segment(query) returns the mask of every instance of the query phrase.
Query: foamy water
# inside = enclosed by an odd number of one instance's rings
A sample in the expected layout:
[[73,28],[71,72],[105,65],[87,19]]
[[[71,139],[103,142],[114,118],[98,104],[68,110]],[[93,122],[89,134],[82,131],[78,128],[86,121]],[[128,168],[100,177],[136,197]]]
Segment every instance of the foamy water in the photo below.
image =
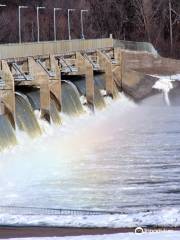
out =
[[13,149],[0,154],[0,197],[0,205],[51,208],[61,208],[117,211],[123,214],[112,216],[86,217],[80,216],[75,218],[71,217],[45,216],[40,215],[32,216],[22,216],[19,211],[14,215],[4,211],[0,216],[0,224],[38,224],[62,226],[111,226],[115,227],[124,226],[151,225],[180,225],[179,219],[180,193],[179,187],[180,181],[179,175],[180,167],[179,161],[180,129],[179,119],[180,110],[178,106],[173,108],[159,105],[156,97],[154,106],[142,105],[138,106],[122,95],[117,101],[113,102],[107,99],[108,105],[106,109],[93,115],[87,114],[83,115],[79,118],[68,118],[64,116],[63,127],[51,126],[40,122],[46,133],[40,138],[32,141],[25,134],[19,133],[20,144]]
[[168,106],[170,105],[169,95],[168,95],[170,90],[173,88],[172,80],[171,79],[161,78],[160,79],[160,80],[155,83],[153,87],[154,88],[160,90],[162,90],[164,94],[165,100]]

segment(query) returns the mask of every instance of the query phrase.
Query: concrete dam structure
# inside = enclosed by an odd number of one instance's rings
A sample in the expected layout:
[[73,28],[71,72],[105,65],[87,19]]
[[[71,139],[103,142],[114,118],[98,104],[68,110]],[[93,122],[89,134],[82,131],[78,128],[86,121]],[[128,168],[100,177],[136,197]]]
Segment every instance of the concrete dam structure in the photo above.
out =
[[8,44],[0,45],[0,125],[0,150],[17,144],[16,133],[17,129],[26,132],[32,139],[42,134],[42,131],[39,124],[39,120],[42,119],[50,123],[61,125],[61,113],[71,116],[78,116],[84,112],[83,104],[93,112],[97,109],[101,109],[105,107],[104,97],[108,96],[114,99],[118,96],[118,92],[122,91],[137,102],[151,95],[158,93],[158,90],[152,88],[155,83],[159,79],[158,75],[174,75],[180,73],[180,61],[161,57],[157,53],[151,44],[120,41],[109,38],[105,39],[79,40],[16,44]]

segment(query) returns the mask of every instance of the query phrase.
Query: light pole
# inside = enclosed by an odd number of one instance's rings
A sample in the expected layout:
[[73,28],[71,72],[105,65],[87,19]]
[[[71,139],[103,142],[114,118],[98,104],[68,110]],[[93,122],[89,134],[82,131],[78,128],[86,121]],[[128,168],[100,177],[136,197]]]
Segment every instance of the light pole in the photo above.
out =
[[[172,55],[173,49],[173,26],[178,20],[179,22],[180,16],[172,7],[172,2],[173,1],[169,0],[169,12],[170,26],[170,39],[171,53]],[[172,13],[177,17],[175,19],[173,23],[172,18]]]
[[54,41],[58,40],[57,39],[56,28],[56,11],[59,11],[63,9],[61,8],[54,8]]
[[19,43],[23,42],[22,41],[21,34],[21,9],[26,9],[29,7],[25,6],[19,6],[18,12],[19,14]]
[[169,11],[170,25],[170,41],[171,53],[172,55],[173,45],[173,36],[172,21],[172,7],[171,0],[169,0]]
[[0,4],[0,7],[6,7],[8,5],[2,4]]
[[41,9],[45,9],[45,7],[38,7],[36,8],[37,12],[37,42],[41,41],[40,40],[40,31],[39,18],[39,10]]
[[71,40],[71,32],[70,19],[70,12],[75,11],[75,9],[68,9],[68,30],[69,36],[69,40]]
[[81,38],[84,39],[85,39],[84,33],[84,29],[83,16],[84,13],[88,12],[88,10],[81,10]]

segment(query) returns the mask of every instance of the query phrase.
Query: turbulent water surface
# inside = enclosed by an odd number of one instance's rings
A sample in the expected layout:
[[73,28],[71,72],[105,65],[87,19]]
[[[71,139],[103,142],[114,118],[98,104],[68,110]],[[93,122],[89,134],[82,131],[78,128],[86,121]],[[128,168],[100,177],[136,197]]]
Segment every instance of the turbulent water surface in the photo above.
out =
[[172,209],[176,211],[180,210],[180,164],[179,160],[180,140],[180,106],[171,107],[164,104],[162,95],[151,97],[138,106],[123,96],[103,110],[95,115],[83,115],[78,118],[65,118],[62,126],[46,126],[46,134],[35,140],[30,140],[25,134],[19,133],[20,145],[9,151],[0,154],[0,205],[51,208],[61,208],[116,211],[129,214],[138,214],[145,211],[161,212]]

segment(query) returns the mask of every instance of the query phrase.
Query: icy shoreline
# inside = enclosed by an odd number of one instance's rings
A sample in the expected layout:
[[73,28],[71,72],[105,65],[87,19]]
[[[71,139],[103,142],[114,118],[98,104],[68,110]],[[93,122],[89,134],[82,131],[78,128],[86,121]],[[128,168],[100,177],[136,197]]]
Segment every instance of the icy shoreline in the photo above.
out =
[[98,227],[98,228],[102,227],[109,228],[124,228],[129,227],[127,228],[146,227],[150,226],[161,227],[176,227],[180,226],[180,210],[173,208],[168,208],[160,211],[154,212],[137,213],[129,214],[100,215],[94,216],[74,216],[52,215],[20,215],[4,214],[0,214],[0,226],[6,225],[13,226],[41,226],[62,227],[69,227],[94,228]]
[[61,240],[61,239],[68,240],[158,240],[167,240],[174,239],[172,240],[179,239],[180,237],[180,232],[176,232],[168,231],[169,232],[151,233],[136,234],[134,233],[123,233],[110,235],[94,236],[87,236],[69,237],[58,237],[52,238],[54,237],[44,238],[25,238],[21,240],[30,240],[32,239],[37,240],[41,239],[48,240],[52,239]]

